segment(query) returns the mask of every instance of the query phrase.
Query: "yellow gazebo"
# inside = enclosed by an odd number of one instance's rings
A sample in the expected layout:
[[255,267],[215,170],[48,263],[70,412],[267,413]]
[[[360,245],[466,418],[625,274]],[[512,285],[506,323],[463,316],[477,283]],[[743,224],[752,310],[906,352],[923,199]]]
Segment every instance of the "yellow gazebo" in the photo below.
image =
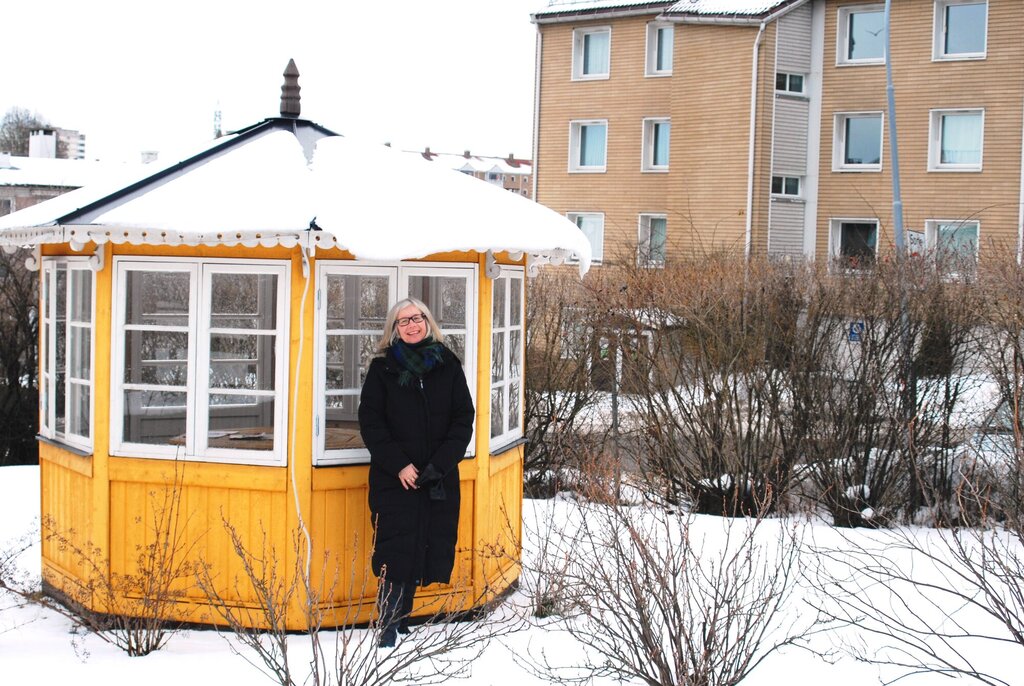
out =
[[[82,189],[0,219],[0,246],[31,248],[41,278],[39,359],[41,514],[48,525],[94,553],[109,578],[135,573],[137,551],[153,540],[154,494],[173,488],[188,555],[209,565],[225,600],[244,608],[255,600],[232,581],[242,573],[224,523],[229,522],[249,549],[273,546],[288,571],[307,553],[292,540],[302,530],[310,543],[314,581],[332,589],[324,622],[342,616],[368,619],[376,584],[367,570],[372,538],[366,496],[368,454],[360,442],[356,413],[362,377],[389,304],[408,294],[427,302],[466,368],[477,409],[475,436],[461,468],[462,508],[454,585],[463,608],[484,601],[506,589],[518,576],[522,489],[524,281],[543,262],[572,259],[585,271],[591,256],[586,238],[570,221],[513,193],[389,148],[358,144],[299,117],[297,75],[289,64],[280,115],[226,136],[186,159],[154,168],[142,178],[113,189]],[[80,596],[92,573],[68,547],[44,536],[41,567],[47,588],[80,599],[90,610],[107,611],[100,599]],[[195,584],[180,580],[173,615],[185,621],[216,621]],[[453,589],[436,586],[421,590],[417,609]],[[295,606],[287,618],[288,629],[305,629],[306,615]]]

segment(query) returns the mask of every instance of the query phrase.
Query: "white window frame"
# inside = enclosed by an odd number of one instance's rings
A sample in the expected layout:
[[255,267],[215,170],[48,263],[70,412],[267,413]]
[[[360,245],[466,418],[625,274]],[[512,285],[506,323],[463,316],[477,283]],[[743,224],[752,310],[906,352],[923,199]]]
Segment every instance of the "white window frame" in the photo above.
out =
[[661,173],[668,172],[670,159],[664,164],[655,164],[654,157],[655,152],[654,141],[654,134],[657,126],[664,124],[668,126],[669,148],[669,159],[671,146],[671,119],[667,117],[649,117],[642,120],[642,162],[641,171],[646,172]]
[[[95,393],[94,389],[95,359],[96,279],[87,257],[44,257],[41,262],[40,275],[42,286],[40,294],[42,335],[45,347],[39,351],[39,433],[46,438],[63,443],[86,452],[91,452],[93,444]],[[65,367],[64,432],[56,431],[56,304],[56,276],[58,267],[62,265],[67,269],[67,279],[65,293]],[[68,371],[71,348],[71,329],[88,329],[89,351],[89,373],[87,379],[72,379]],[[87,435],[71,433],[68,429],[68,413],[72,410],[71,389],[74,384],[90,388],[88,414],[89,430]],[[70,315],[75,294],[72,288],[71,271],[82,271],[87,273],[90,292],[89,322],[72,322]]]
[[884,4],[866,4],[864,5],[847,5],[838,7],[837,30],[837,45],[836,62],[837,66],[849,66],[885,64],[885,56],[858,59],[847,57],[849,41],[850,16],[858,13],[875,12],[884,12]]
[[[985,108],[952,108],[950,109],[930,109],[929,128],[928,172],[982,172],[983,164],[985,129]],[[943,116],[956,114],[979,114],[981,118],[981,128],[979,144],[979,159],[977,163],[969,163],[961,164],[941,162],[943,123]]]
[[[525,342],[525,271],[522,267],[502,266],[502,273],[495,281],[504,280],[506,284],[504,302],[500,304],[494,302],[492,288],[492,340],[490,344],[493,365],[494,346],[493,339],[496,334],[503,337],[503,358],[501,362],[504,376],[500,382],[494,382],[492,372],[487,372],[492,396],[496,390],[501,393],[501,405],[505,410],[505,431],[497,435],[489,435],[489,449],[492,454],[499,451],[524,435],[524,409],[525,395],[524,388]],[[518,425],[508,429],[511,384],[518,384]],[[519,331],[519,376],[515,377],[511,376],[511,333]],[[501,327],[493,327],[493,309],[496,305],[504,308],[503,319],[505,325]],[[511,324],[511,307],[512,299],[517,296],[519,303],[519,324]],[[519,291],[516,295],[512,293],[513,278],[519,280]],[[488,400],[493,411],[493,398],[489,396]],[[488,434],[491,429],[488,423]]]
[[[573,29],[572,81],[605,80],[610,79],[611,55],[612,45],[611,26],[606,25]],[[606,33],[608,37],[608,64],[605,72],[590,74],[583,74],[585,36],[600,33]]]
[[[856,172],[878,172],[882,170],[884,159],[885,125],[885,117],[883,111],[868,111],[866,112],[840,112],[835,114],[834,119],[833,154],[833,171]],[[851,119],[858,118],[875,118],[879,119],[879,163],[857,164],[845,162],[846,140],[846,122]]]
[[[670,22],[654,22],[647,23],[646,40],[646,54],[645,77],[660,77],[671,76],[673,71],[674,49],[674,25]],[[671,38],[668,53],[668,68],[658,69],[657,64],[658,50],[660,46],[660,30],[669,29]]]
[[[775,89],[776,93],[794,96],[807,97],[807,75],[802,73],[792,72],[782,72],[776,72],[776,84]],[[801,80],[801,86],[800,90],[795,90],[791,88],[793,77],[799,77]],[[779,88],[779,78],[780,76],[785,78],[785,88]]]
[[[988,1],[980,2],[976,0],[935,0],[934,7],[933,34],[933,61],[957,61],[986,59],[987,53]],[[983,41],[984,45],[980,52],[950,53],[945,53],[945,37],[947,32],[946,21],[946,9],[950,6],[961,5],[966,4],[985,4],[985,24]]]
[[[775,179],[782,179],[782,192],[776,192],[773,187],[770,190],[772,197],[793,199],[802,197],[803,184],[802,178],[798,176],[794,176],[780,175],[776,174],[771,176],[771,186],[774,186]],[[797,191],[795,194],[786,192],[786,180],[796,180],[797,184]]]
[[[290,437],[288,420],[289,390],[289,319],[291,263],[283,260],[248,260],[123,256],[114,258],[114,301],[113,305],[111,366],[110,437],[112,455],[159,459],[181,459],[190,461],[281,466],[286,464]],[[223,389],[209,389],[210,354],[209,345],[212,328],[209,323],[213,275],[226,273],[253,274],[271,274],[277,276],[276,328],[274,332],[274,391],[228,393],[243,395],[274,395],[274,447],[270,450],[216,448],[208,445],[209,399],[210,393],[225,394]],[[127,305],[125,301],[127,276],[130,271],[181,272],[188,274],[190,280],[188,325],[188,371],[186,384],[182,390],[186,396],[185,442],[183,446],[134,443],[124,440],[124,345],[115,343],[123,340],[126,327]],[[132,387],[146,385],[131,383]]]
[[[603,260],[604,232],[605,216],[603,212],[575,211],[565,213],[566,217],[579,227],[578,219],[584,217],[595,217],[600,219],[601,225],[599,245],[595,245],[591,240],[592,254],[592,264],[601,264]],[[575,263],[577,260],[571,259],[566,261]]]
[[[569,173],[604,173],[607,167],[608,151],[608,142],[609,128],[607,119],[589,119],[585,120],[570,120]],[[581,141],[582,129],[586,126],[605,126],[604,162],[600,165],[582,165],[580,159],[581,151]]]
[[950,225],[973,226],[975,229],[976,238],[974,246],[974,253],[973,258],[977,261],[980,245],[981,229],[979,220],[974,220],[952,219],[948,220],[938,219],[930,219],[925,221],[925,247],[929,254],[937,256],[938,250],[938,227],[945,225]]
[[[389,279],[389,305],[409,296],[409,277],[443,277],[464,279],[466,284],[466,329],[442,329],[443,334],[464,335],[466,343],[465,356],[462,364],[473,400],[476,407],[477,332],[478,300],[478,265],[465,263],[390,263],[360,262],[349,260],[318,260],[315,271],[317,300],[315,315],[315,337],[317,354],[314,359],[314,377],[315,411],[313,419],[313,465],[318,466],[357,464],[368,464],[370,457],[367,448],[327,450],[325,445],[326,433],[326,347],[327,341],[325,287],[326,277],[333,274],[386,275]],[[475,425],[474,436],[467,449],[466,457],[475,456]],[[361,389],[356,389],[353,395],[358,395]]]
[[[880,238],[880,221],[875,217],[866,217],[860,218],[852,217],[830,218],[829,243],[829,253],[831,265],[839,265],[842,258],[841,252],[841,242],[842,228],[843,224],[868,223],[873,223],[875,227],[876,242],[874,256],[875,261],[877,261]],[[850,267],[842,264],[839,268],[844,271],[857,271],[863,267]]]
[[[668,228],[667,223],[668,215],[664,213],[641,213],[638,217],[638,229],[637,260],[638,266],[649,268],[664,268],[667,258],[667,248]],[[653,219],[665,219],[665,241],[662,247],[661,260],[652,260],[650,252],[650,236],[651,226],[649,222]]]

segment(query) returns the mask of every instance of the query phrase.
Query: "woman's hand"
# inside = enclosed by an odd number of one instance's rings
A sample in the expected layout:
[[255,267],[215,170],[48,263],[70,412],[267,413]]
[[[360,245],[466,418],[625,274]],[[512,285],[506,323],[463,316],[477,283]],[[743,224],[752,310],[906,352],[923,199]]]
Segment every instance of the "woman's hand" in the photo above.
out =
[[399,472],[398,477],[404,489],[408,490],[418,488],[415,483],[418,477],[418,471],[414,465],[410,463]]

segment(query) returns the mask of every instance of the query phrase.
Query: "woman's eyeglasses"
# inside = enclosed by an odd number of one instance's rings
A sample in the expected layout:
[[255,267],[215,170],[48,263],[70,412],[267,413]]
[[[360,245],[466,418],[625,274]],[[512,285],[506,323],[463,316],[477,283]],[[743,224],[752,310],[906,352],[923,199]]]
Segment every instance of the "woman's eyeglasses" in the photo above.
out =
[[412,323],[419,324],[423,322],[425,318],[422,314],[419,314],[408,317],[403,317],[396,320],[396,325],[403,328]]

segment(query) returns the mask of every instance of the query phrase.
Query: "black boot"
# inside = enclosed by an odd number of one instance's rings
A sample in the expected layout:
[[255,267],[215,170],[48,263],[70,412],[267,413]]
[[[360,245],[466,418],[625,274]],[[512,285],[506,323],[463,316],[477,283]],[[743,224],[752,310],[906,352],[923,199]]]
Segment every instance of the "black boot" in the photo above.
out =
[[411,630],[409,624],[409,620],[411,615],[417,584],[415,582],[403,584],[401,610],[397,630],[399,634],[409,634]]
[[404,583],[391,583],[381,580],[378,591],[378,626],[381,628],[377,646],[383,648],[396,646],[400,619],[402,615]]

